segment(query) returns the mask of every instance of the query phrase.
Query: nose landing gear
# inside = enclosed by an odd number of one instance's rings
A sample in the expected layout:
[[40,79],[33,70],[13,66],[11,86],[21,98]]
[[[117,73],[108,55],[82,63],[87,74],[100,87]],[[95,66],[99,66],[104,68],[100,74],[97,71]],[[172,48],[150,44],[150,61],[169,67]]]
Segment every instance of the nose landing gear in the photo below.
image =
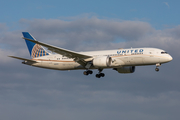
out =
[[158,72],[159,70],[160,69],[156,67],[155,70],[156,71]]
[[155,71],[157,71],[158,73],[159,69],[158,67],[162,66],[161,65],[161,63],[157,63],[156,66]]

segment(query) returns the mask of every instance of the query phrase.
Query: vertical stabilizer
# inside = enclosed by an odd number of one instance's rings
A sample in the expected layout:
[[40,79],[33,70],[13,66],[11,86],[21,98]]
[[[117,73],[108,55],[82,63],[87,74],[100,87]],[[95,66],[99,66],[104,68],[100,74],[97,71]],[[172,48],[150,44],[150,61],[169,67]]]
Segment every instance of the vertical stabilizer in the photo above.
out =
[[[34,58],[45,56],[50,54],[41,46],[42,45],[36,44],[25,39],[28,49],[31,57]],[[22,32],[22,33],[24,37],[25,38],[31,39],[32,40],[36,40],[30,33],[26,32]]]

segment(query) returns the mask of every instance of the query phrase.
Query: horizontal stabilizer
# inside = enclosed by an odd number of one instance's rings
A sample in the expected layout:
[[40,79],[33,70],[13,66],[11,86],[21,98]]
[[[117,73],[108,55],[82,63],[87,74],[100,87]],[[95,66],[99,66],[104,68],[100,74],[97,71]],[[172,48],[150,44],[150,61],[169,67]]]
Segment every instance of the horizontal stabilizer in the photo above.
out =
[[32,62],[36,62],[36,61],[24,58],[13,56],[7,56],[9,57],[21,60]]

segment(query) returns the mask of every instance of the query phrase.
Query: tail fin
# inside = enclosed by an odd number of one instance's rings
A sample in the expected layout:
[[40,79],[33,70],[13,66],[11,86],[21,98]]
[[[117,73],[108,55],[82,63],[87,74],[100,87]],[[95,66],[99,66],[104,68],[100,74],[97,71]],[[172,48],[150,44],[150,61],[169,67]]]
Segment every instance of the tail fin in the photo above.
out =
[[[28,47],[29,52],[31,57],[34,58],[41,57],[42,56],[46,56],[50,54],[41,46],[42,45],[36,44],[25,39],[27,47]],[[25,38],[31,39],[32,40],[36,40],[32,35],[27,32],[22,32],[22,33],[24,37]]]

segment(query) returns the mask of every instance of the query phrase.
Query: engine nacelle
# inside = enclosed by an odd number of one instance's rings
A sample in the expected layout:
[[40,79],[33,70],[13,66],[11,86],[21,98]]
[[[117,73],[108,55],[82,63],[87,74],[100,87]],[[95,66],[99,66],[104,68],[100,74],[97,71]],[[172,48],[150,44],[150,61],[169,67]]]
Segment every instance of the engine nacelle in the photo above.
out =
[[107,67],[111,66],[112,60],[112,58],[108,56],[101,56],[103,57],[98,57],[93,59],[93,63],[94,67],[99,68],[103,67]]
[[116,68],[114,69],[116,70],[120,73],[133,73],[135,70],[135,66],[124,66],[126,67]]

